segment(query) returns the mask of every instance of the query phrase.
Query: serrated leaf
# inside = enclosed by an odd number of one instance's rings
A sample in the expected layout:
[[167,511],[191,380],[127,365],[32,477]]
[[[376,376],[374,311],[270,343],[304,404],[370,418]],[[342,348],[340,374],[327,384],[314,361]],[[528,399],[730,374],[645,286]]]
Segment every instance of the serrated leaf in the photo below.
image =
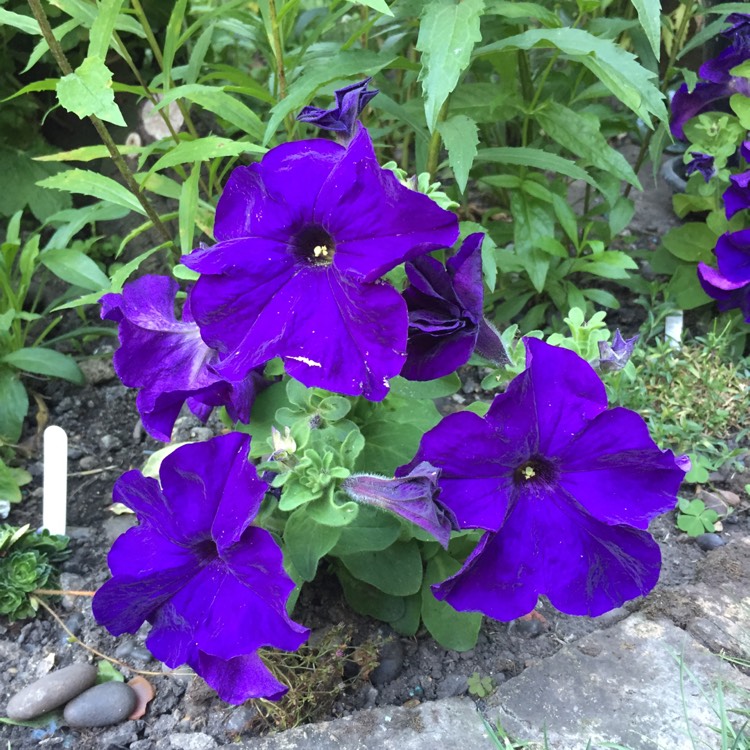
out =
[[472,119],[465,115],[455,115],[438,124],[438,130],[443,140],[448,153],[449,164],[454,173],[457,184],[461,192],[465,192],[470,170],[477,152],[477,146],[479,142],[477,125]]
[[0,361],[26,372],[54,377],[58,377],[80,385],[84,385],[84,376],[73,358],[52,349],[37,347],[27,347],[5,354]]
[[393,16],[394,15],[388,6],[385,0],[358,0],[358,4],[367,6],[379,12],[389,16]]
[[490,44],[476,51],[477,56],[491,54],[504,49],[530,49],[537,46],[557,49],[584,65],[626,106],[636,113],[648,126],[652,127],[651,114],[661,121],[668,118],[663,96],[655,84],[657,75],[640,65],[635,56],[611,40],[598,37],[582,29],[565,28],[560,29],[532,29],[517,35]]
[[546,105],[538,110],[534,116],[549,136],[562,146],[599,169],[614,175],[641,190],[641,185],[634,171],[623,155],[611,147],[600,131],[600,125],[597,119],[585,116],[557,102],[549,101]]
[[59,278],[74,286],[78,286],[90,291],[103,291],[109,289],[110,281],[93,260],[80,251],[70,249],[47,250],[39,256],[40,262]]
[[81,119],[93,115],[105,121],[123,127],[127,125],[115,101],[112,86],[112,75],[100,57],[86,57],[79,67],[72,73],[60,79],[56,88],[59,103],[68,111],[74,113]]
[[36,183],[37,185],[76,194],[83,194],[125,207],[140,214],[145,215],[145,211],[132,193],[113,179],[94,172],[76,168],[65,171],[47,178]]
[[119,12],[124,0],[98,0],[96,18],[90,27],[88,57],[97,57],[102,60],[106,58]]
[[172,148],[157,161],[151,169],[151,173],[181,164],[199,162],[214,158],[235,156],[245,153],[263,154],[268,150],[250,143],[217,136],[207,136],[191,141],[184,141]]
[[425,99],[425,113],[428,126],[431,132],[435,129],[439,112],[450,93],[454,90],[463,71],[468,68],[475,43],[481,42],[480,22],[484,7],[484,0],[464,0],[460,3],[450,0],[429,0],[422,13],[416,49],[422,53],[419,79],[422,83]]
[[660,58],[661,34],[661,0],[631,0],[632,4],[636,8],[641,26],[648,40],[655,57],[658,62]]

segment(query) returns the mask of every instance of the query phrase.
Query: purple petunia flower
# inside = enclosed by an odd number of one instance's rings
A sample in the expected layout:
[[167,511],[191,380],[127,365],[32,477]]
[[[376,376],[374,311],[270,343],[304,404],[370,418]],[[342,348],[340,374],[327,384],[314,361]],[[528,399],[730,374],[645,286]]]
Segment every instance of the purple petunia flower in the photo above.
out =
[[738,174],[730,175],[730,184],[725,191],[722,196],[725,206],[726,218],[729,220],[738,212],[745,209],[750,208],[750,171]]
[[202,274],[191,293],[191,306],[204,340],[222,354],[215,370],[230,382],[244,379],[251,369],[273,358],[282,357],[288,374],[307,385],[380,401],[388,393],[388,378],[398,375],[404,363],[408,325],[407,307],[398,291],[378,278],[399,264],[440,247],[451,246],[458,235],[457,218],[424,195],[403,187],[392,173],[378,166],[367,129],[360,128],[348,147],[320,139],[284,144],[270,150],[259,164],[234,169],[217,207],[215,234],[219,242],[211,248],[196,250],[182,262]]
[[366,89],[373,78],[369,77],[361,81],[335,91],[336,106],[330,110],[326,110],[311,106],[306,106],[298,115],[296,120],[312,124],[322,129],[343,133],[347,141],[353,137],[360,114],[371,100],[380,92],[376,89],[370,90]]
[[699,281],[706,294],[716,300],[719,310],[725,312],[735,308],[739,308],[746,322],[750,323],[750,281],[744,282],[733,282],[728,279],[718,270],[700,262],[697,269]]
[[353,499],[358,502],[382,508],[392,512],[415,524],[434,536],[443,547],[447,548],[455,522],[450,511],[439,503],[438,497],[440,492],[438,482],[440,470],[423,461],[402,477],[388,478],[366,474],[355,474],[343,481],[341,487]]
[[185,401],[196,416],[205,422],[214,407],[225,405],[231,419],[248,423],[251,407],[256,394],[266,383],[260,371],[253,370],[241,381],[231,384],[218,375],[212,367],[218,362],[218,353],[212,350],[203,342],[197,325],[192,318],[189,295],[183,306],[181,322],[175,317],[175,301],[178,290],[177,282],[165,276],[144,276],[126,285],[121,294],[108,294],[101,298],[102,318],[117,322],[120,345],[113,358],[114,368],[119,378],[127,387],[140,388],[136,402],[145,430],[157,440],[169,442],[174,424]]
[[604,385],[588,363],[571,351],[526,338],[527,367],[493,403],[484,419],[468,411],[451,414],[424,436],[412,465],[425,460],[440,469],[441,502],[454,512],[460,528],[481,528],[487,531],[457,574],[432,588],[437,598],[447,600],[456,610],[479,611],[499,620],[512,620],[531,611],[542,593],[563,613],[597,616],[651,590],[659,577],[660,548],[646,531],[650,520],[673,507],[686,466],[669,451],[658,450],[641,416],[624,408],[608,409]]
[[734,283],[750,283],[750,228],[738,231],[725,233],[718,238],[715,250],[719,270],[724,277]]
[[599,360],[598,369],[602,372],[611,372],[621,370],[624,368],[631,357],[635,346],[639,338],[637,334],[632,338],[625,340],[618,329],[615,332],[612,343],[605,341],[598,341],[599,355]]
[[483,289],[481,247],[484,237],[483,233],[474,233],[465,239],[459,252],[444,265],[434,258],[426,255],[406,264],[405,271],[410,284],[403,293],[409,312],[409,336],[407,344],[407,359],[401,374],[405,378],[417,381],[431,380],[451,373],[467,362],[476,348],[479,354],[498,365],[509,360],[499,335],[486,321],[483,314]]
[[247,459],[251,438],[234,432],[206,442],[182,446],[162,460],[159,483],[135,470],[125,473],[115,484],[114,499],[133,509],[140,523],[117,539],[107,559],[113,575],[95,594],[92,606],[96,619],[114,635],[136,632],[146,620],[153,626],[145,643],[154,656],[172,668],[187,663],[226,701],[237,704],[258,696],[277,700],[287,689],[275,679],[256,652],[263,647],[296,650],[306,639],[309,631],[288,618],[285,605],[294,584],[282,568],[282,552],[268,532],[252,525],[267,488]]
[[686,165],[685,170],[685,174],[689,176],[698,171],[703,177],[706,184],[716,173],[714,162],[714,157],[700,152],[692,152],[691,159]]
[[738,13],[733,13],[728,16],[727,20],[732,26],[722,32],[722,35],[730,39],[733,47],[745,50],[750,53],[750,14]]

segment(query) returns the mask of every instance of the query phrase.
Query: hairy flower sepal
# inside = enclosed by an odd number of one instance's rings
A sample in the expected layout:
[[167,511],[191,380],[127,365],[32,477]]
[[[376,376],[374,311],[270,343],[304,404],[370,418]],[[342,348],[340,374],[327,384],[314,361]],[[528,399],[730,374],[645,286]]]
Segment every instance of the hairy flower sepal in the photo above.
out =
[[134,471],[127,472],[115,484],[114,499],[133,509],[140,523],[117,539],[108,558],[113,577],[98,590],[91,605],[97,621],[115,635],[135,632],[146,620],[153,625],[145,643],[154,656],[173,668],[187,662],[228,703],[241,703],[252,697],[280,698],[287,688],[275,679],[259,657],[258,650],[269,646],[294,651],[306,638],[309,631],[289,619],[285,604],[295,585],[283,569],[281,550],[268,532],[252,525],[267,489],[248,460],[250,437],[234,432],[204,442],[182,446],[163,459],[159,470],[160,482]]
[[642,417],[622,407],[608,410],[605,387],[590,365],[573,352],[526,338],[527,367],[493,402],[485,418],[469,412],[452,413],[423,438],[415,460],[396,474],[403,474],[423,460],[441,469],[441,500],[454,514],[461,529],[483,528],[486,532],[459,572],[432,588],[436,596],[459,610],[478,611],[500,620],[512,620],[531,611],[542,593],[562,612],[597,616],[651,590],[659,577],[660,549],[646,531],[650,519],[673,508],[686,467],[669,451],[661,451],[652,441]]

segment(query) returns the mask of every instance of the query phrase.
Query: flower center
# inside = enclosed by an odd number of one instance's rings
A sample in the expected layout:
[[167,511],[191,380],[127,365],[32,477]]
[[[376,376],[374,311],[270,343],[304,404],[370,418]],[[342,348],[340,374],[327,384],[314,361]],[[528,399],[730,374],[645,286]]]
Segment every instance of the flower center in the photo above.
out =
[[218,550],[216,544],[212,538],[206,538],[196,543],[193,547],[198,556],[205,562],[208,563],[219,557]]
[[290,244],[292,251],[298,260],[314,266],[327,266],[332,264],[335,248],[334,240],[323,226],[316,224],[312,224],[304,227],[293,236]]
[[553,462],[542,456],[533,456],[515,469],[513,477],[516,485],[520,487],[537,487],[540,485],[550,485],[555,482],[557,475],[557,470]]

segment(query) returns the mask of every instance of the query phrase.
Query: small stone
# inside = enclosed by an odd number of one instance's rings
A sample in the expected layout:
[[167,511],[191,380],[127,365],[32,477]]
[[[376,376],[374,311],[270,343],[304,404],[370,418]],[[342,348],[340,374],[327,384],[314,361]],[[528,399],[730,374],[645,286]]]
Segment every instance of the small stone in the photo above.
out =
[[714,511],[721,517],[725,516],[729,510],[729,506],[724,497],[721,496],[717,493],[710,492],[702,488],[698,493],[697,496],[704,504],[706,508]]
[[211,439],[214,435],[213,430],[207,427],[194,427],[190,432],[190,437],[197,441],[206,441]]
[[729,490],[716,490],[715,494],[719,496],[729,505],[733,507],[740,506],[741,500],[738,494]]
[[108,682],[92,687],[76,697],[66,705],[63,713],[65,721],[73,728],[109,726],[125,720],[134,710],[137,703],[137,697],[134,691],[127,685],[121,682]]
[[95,683],[97,676],[97,669],[89,664],[77,663],[51,673],[31,684],[12,697],[7,706],[6,711],[8,718],[18,721],[33,719],[63,705],[89,688]]
[[[65,624],[68,630],[74,635],[79,635],[84,623],[84,618],[82,614],[78,612],[74,612],[65,620]],[[67,643],[68,635],[64,633],[64,639]]]
[[591,643],[586,642],[578,644],[578,648],[580,652],[588,656],[594,657],[598,657],[602,651],[602,647],[597,643]]
[[514,623],[514,628],[518,634],[528,638],[533,638],[537,637],[543,633],[545,629],[543,624],[538,619],[534,618],[535,619],[517,619]]
[[133,661],[142,662],[140,663],[145,664],[153,659],[151,652],[143,646],[135,645],[132,649],[130,655],[130,659]]
[[378,666],[371,674],[370,679],[373,685],[379,687],[393,680],[401,673],[403,666],[404,652],[403,645],[399,638],[394,638],[385,642],[381,648],[379,656],[380,662]]
[[83,373],[87,384],[94,385],[112,380],[115,376],[115,374],[111,357],[106,358],[95,357],[79,361],[79,367]]
[[98,463],[98,459],[93,456],[85,456],[79,460],[79,468],[84,471],[88,471],[97,467]]
[[193,733],[176,734],[169,738],[171,747],[177,750],[212,750],[218,746],[215,740],[210,736],[204,733],[198,732],[191,732]]
[[119,643],[114,652],[114,656],[118,659],[127,659],[131,654],[136,644],[132,639],[128,638]]
[[245,732],[250,726],[252,722],[258,718],[258,710],[250,706],[242,705],[233,709],[229,717],[224,724],[225,731],[231,734],[239,734]]
[[101,437],[99,441],[100,447],[104,450],[110,452],[116,451],[122,448],[122,441],[116,436],[107,434]]
[[121,725],[105,731],[98,735],[98,739],[99,747],[113,750],[121,748],[132,747],[132,743],[138,740],[138,735],[135,722],[129,721]]
[[78,460],[84,456],[83,451],[80,447],[76,446],[69,446],[67,451],[68,459],[71,460]]
[[437,688],[436,695],[438,699],[446,698],[463,695],[468,689],[468,681],[465,675],[457,674],[452,674],[445,677],[440,683]]
[[707,533],[696,537],[695,541],[700,548],[705,551],[711,551],[726,544],[725,540],[717,534],[713,533]]

